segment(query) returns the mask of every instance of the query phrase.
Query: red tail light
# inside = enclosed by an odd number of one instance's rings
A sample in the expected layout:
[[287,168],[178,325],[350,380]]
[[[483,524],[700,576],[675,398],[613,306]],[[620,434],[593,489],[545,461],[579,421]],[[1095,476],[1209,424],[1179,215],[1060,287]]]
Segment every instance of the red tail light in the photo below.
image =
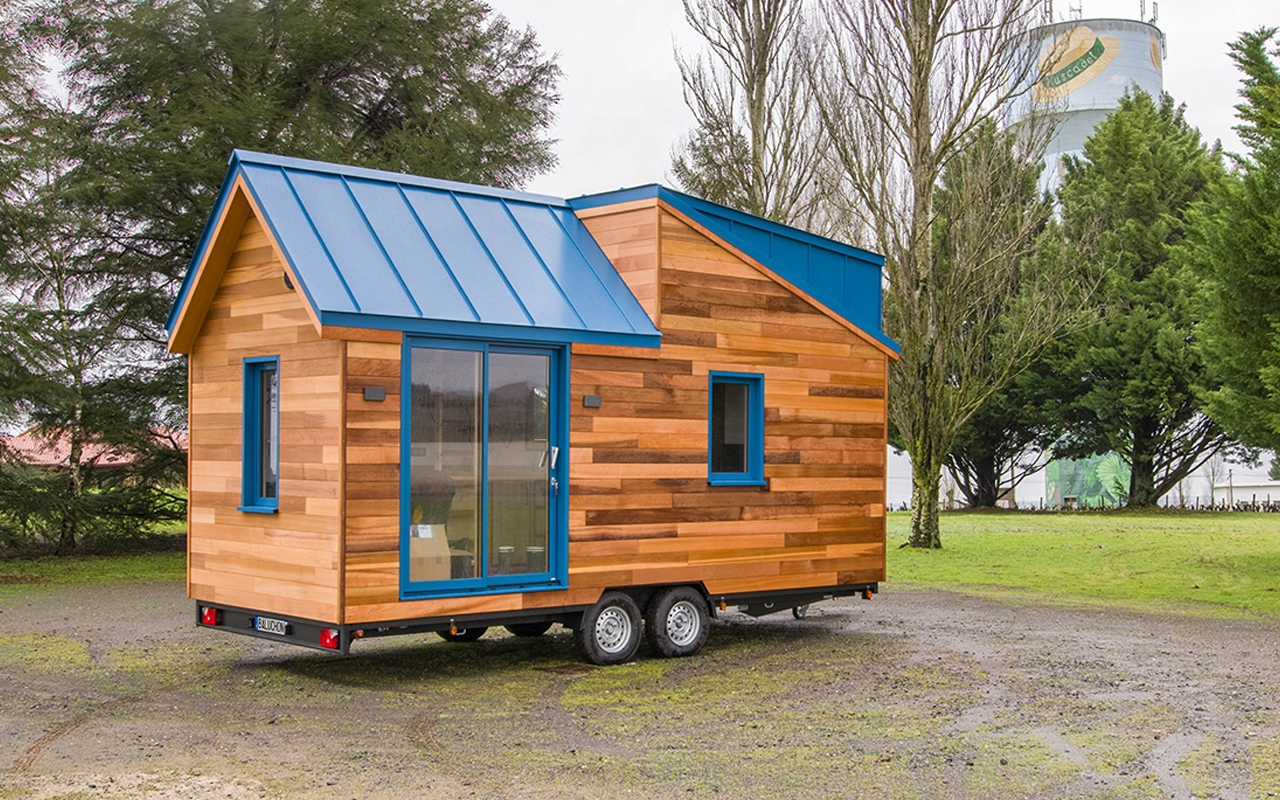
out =
[[208,626],[217,626],[221,624],[221,616],[219,610],[211,606],[201,607],[201,624]]
[[327,649],[340,649],[340,631],[337,629],[321,629],[320,634],[320,646]]

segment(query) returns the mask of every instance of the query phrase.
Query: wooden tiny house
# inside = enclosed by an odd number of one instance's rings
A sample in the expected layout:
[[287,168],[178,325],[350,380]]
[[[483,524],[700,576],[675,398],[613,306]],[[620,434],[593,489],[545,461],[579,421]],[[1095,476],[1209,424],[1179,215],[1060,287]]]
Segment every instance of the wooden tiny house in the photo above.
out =
[[658,651],[679,656],[702,646],[708,613],[734,605],[754,614],[802,606],[822,597],[872,592],[883,578],[887,366],[897,348],[880,330],[880,257],[656,186],[566,200],[252,153],[237,152],[169,322],[171,350],[190,356],[189,596],[196,600],[201,624],[342,650],[362,636],[436,629],[448,638],[471,638],[493,623],[530,635],[557,621],[573,628],[587,656],[602,664],[632,657],[642,628]]

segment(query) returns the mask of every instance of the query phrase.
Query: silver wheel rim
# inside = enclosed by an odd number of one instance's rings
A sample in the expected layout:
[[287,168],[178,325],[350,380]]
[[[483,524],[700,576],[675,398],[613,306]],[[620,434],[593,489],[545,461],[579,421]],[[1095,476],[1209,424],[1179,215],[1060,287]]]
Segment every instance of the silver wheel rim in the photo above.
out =
[[623,609],[612,606],[603,610],[598,616],[595,626],[595,640],[600,649],[606,653],[614,654],[625,650],[632,638],[633,632],[633,627],[631,618]]
[[681,647],[689,645],[696,640],[700,632],[701,620],[697,609],[690,601],[682,600],[675,603],[667,614],[666,624],[667,634],[672,643]]

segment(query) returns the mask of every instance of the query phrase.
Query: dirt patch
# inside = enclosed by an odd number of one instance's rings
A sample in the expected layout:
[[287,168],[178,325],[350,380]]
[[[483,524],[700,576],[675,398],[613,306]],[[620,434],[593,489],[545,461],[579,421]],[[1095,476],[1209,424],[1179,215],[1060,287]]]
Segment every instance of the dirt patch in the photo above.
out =
[[815,605],[806,620],[729,614],[714,624],[704,653],[683,661],[651,658],[609,669],[582,665],[562,629],[533,640],[490,634],[474,644],[449,644],[429,636],[361,642],[352,656],[339,657],[197,628],[179,585],[33,589],[0,605],[0,797],[101,798],[553,798],[698,797],[751,798],[1147,798],[1257,800],[1280,796],[1280,621],[1018,606],[935,591],[888,590],[872,602],[849,600]]

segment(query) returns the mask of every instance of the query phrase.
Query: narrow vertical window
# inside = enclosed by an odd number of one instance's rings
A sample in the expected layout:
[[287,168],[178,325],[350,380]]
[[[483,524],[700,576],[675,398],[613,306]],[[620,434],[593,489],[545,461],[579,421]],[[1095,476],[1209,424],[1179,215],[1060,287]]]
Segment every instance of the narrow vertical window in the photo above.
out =
[[243,454],[242,511],[270,513],[278,509],[279,483],[279,359],[273,356],[244,359],[244,374]]
[[709,440],[708,449],[709,483],[725,485],[763,485],[763,420],[764,416],[763,393],[763,375],[753,374],[712,372],[709,381]]

